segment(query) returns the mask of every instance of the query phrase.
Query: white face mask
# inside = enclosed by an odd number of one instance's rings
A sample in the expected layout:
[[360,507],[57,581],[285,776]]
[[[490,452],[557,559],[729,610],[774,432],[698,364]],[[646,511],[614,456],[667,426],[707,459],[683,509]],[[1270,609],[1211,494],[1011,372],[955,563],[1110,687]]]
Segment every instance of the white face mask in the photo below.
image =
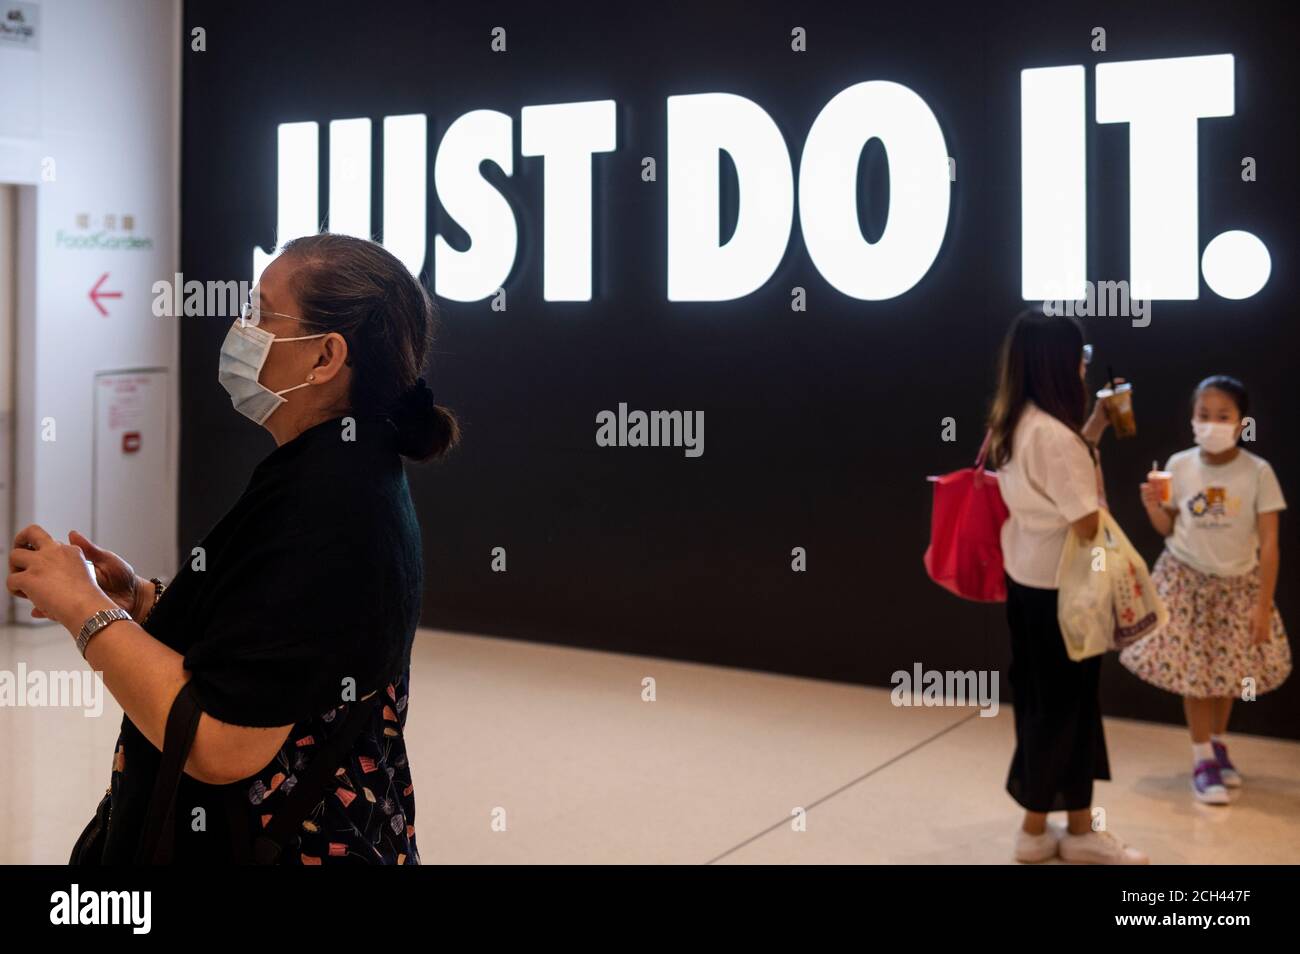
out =
[[222,345],[219,360],[219,381],[230,395],[235,409],[259,425],[263,424],[278,407],[286,401],[283,395],[293,390],[307,386],[309,381],[275,393],[259,383],[258,377],[272,345],[276,342],[302,340],[324,337],[327,333],[285,338],[280,338],[257,326],[236,320],[232,325]]
[[1196,443],[1207,452],[1213,454],[1223,453],[1235,446],[1237,442],[1235,425],[1225,423],[1193,420],[1192,425]]

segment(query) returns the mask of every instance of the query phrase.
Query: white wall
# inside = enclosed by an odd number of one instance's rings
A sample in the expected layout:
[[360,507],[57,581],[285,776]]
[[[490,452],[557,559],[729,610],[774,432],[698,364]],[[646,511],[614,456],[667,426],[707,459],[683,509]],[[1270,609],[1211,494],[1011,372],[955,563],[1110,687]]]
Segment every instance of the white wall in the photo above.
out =
[[[0,558],[4,557],[13,532],[11,527],[13,491],[12,445],[14,345],[14,271],[16,256],[14,244],[16,220],[17,190],[0,182]],[[7,613],[12,601],[5,594],[0,599],[0,623],[8,621]]]
[[[178,207],[180,4],[166,0],[40,0],[38,51],[0,48],[0,76],[34,70],[37,105],[20,103],[13,121],[0,120],[0,182],[20,182],[18,234],[14,522],[18,528],[36,522],[64,540],[71,529],[92,533],[91,467],[94,425],[94,376],[98,371],[151,367],[168,368],[167,491],[134,518],[166,529],[150,552],[131,552],[131,541],[97,540],[100,545],[121,552],[143,576],[174,573],[176,526],[178,328],[174,319],[155,318],[151,311],[153,281],[171,277],[178,267]],[[150,244],[141,250],[71,248],[59,243],[60,233],[81,241],[102,232],[105,238],[132,236]],[[100,315],[88,293],[105,272],[104,290],[121,291],[121,297],[101,300],[109,316]],[[55,440],[44,440],[46,420],[53,420]],[[27,607],[20,602],[15,621],[27,620]],[[133,231],[124,229],[124,215],[134,216]],[[118,218],[114,229],[105,228],[108,215]]]

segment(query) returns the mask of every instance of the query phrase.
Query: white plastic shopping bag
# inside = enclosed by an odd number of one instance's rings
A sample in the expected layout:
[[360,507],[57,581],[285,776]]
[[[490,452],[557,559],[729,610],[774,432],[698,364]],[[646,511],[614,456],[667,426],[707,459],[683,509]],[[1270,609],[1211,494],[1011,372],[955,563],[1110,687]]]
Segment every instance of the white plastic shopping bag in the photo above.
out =
[[1068,533],[1058,570],[1058,619],[1069,658],[1077,661],[1101,654],[1108,650],[1122,648],[1155,632],[1168,622],[1168,612],[1152,584],[1146,564],[1108,512],[1103,509],[1100,513],[1098,532],[1092,541],[1081,541],[1073,531]]
[[1102,654],[1110,648],[1114,594],[1107,568],[1107,553],[1104,544],[1104,523],[1100,523],[1096,539],[1084,542],[1072,529],[1068,530],[1058,570],[1058,620],[1069,658],[1076,661]]

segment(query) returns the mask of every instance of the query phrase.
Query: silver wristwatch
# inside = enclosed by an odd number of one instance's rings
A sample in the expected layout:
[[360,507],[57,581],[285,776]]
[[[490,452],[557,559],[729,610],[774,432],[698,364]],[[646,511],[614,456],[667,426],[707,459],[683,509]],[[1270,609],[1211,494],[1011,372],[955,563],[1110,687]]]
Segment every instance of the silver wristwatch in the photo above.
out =
[[84,659],[87,645],[93,636],[106,626],[117,620],[132,620],[130,613],[123,609],[115,607],[111,609],[97,611],[85,621],[76,638],[77,647]]

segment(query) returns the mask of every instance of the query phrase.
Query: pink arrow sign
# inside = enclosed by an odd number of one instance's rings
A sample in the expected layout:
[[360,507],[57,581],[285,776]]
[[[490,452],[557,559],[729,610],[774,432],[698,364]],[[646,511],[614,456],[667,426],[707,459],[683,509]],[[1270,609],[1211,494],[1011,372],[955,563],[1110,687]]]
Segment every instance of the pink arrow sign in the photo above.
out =
[[101,304],[100,299],[111,298],[122,298],[122,292],[118,291],[101,291],[100,289],[109,276],[109,273],[104,273],[95,284],[89,292],[89,297],[102,316],[108,316],[108,310]]

